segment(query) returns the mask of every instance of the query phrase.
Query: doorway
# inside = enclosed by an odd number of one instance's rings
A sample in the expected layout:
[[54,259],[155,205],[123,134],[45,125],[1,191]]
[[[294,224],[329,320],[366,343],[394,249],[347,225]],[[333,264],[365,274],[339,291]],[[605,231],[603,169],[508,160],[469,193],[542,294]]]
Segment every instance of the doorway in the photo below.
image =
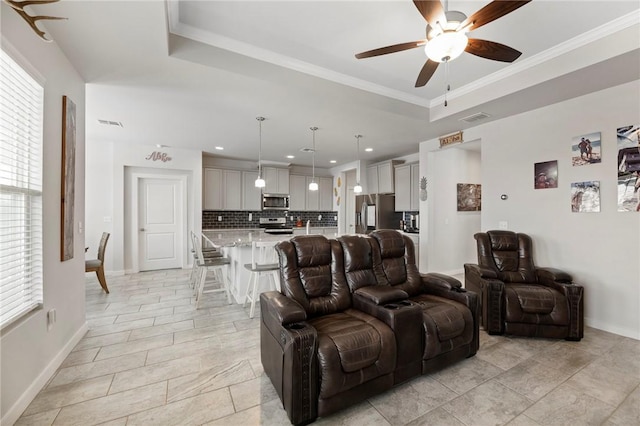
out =
[[133,256],[134,263],[137,260],[134,270],[141,271],[148,271],[164,269],[183,268],[183,254],[185,234],[186,184],[186,177],[171,175],[141,175],[134,175],[133,196],[133,211],[132,218],[135,224],[132,228],[133,247],[137,249],[137,256]]

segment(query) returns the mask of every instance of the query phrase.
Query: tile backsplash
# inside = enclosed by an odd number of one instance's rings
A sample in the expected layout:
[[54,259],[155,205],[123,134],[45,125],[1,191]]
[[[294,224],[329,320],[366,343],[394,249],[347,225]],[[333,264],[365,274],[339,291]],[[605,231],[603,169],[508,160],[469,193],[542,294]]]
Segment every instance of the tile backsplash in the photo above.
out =
[[[284,217],[284,211],[225,211],[204,210],[202,218],[202,230],[217,229],[236,229],[259,228],[259,217],[272,218]],[[311,227],[332,227],[337,226],[337,212],[331,211],[287,211],[287,225],[294,227],[299,216],[304,226],[309,219]],[[253,218],[249,219],[249,213]],[[323,217],[319,220],[319,216]]]

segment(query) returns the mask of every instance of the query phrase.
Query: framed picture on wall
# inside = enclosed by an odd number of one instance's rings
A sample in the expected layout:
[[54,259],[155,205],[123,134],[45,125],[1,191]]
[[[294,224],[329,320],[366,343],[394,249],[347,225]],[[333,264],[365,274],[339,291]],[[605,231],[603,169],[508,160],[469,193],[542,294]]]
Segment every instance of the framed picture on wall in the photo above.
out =
[[571,208],[572,212],[600,212],[600,181],[586,181],[584,182],[579,182],[571,183]]
[[554,161],[549,161],[537,163],[534,164],[534,189],[540,189],[557,188],[558,182],[558,169],[557,160],[552,160]]
[[61,204],[61,262],[74,258],[74,217],[75,195],[75,161],[76,139],[76,106],[74,102],[66,96],[63,96],[62,103],[62,155]]
[[601,163],[601,133],[599,132],[592,133],[574,137],[572,140],[572,166],[579,166],[597,163]]
[[618,211],[640,211],[640,124],[619,127],[617,130],[618,166]]
[[457,186],[457,211],[481,211],[481,184],[462,184],[458,183]]

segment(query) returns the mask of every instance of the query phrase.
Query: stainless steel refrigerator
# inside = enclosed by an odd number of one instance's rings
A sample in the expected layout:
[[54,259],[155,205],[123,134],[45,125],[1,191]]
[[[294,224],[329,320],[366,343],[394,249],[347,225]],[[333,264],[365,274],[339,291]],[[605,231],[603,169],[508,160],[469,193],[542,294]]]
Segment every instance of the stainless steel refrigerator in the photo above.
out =
[[368,233],[377,229],[400,229],[400,223],[396,220],[395,205],[395,196],[391,194],[369,194],[365,195],[357,195],[355,204],[356,212],[355,228],[357,233]]

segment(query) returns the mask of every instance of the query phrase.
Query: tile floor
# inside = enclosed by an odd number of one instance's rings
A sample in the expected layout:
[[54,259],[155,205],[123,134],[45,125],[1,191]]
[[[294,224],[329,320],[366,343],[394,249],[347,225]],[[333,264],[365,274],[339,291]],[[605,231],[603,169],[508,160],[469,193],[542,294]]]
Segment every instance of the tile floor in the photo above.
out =
[[[188,282],[188,271],[172,270],[108,278],[111,295],[102,292],[94,276],[87,275],[87,316],[89,331],[20,418],[18,425],[260,425],[288,425],[288,419],[261,365],[259,343],[259,315],[249,320],[247,310],[238,305],[227,305],[222,294],[208,295],[201,308],[196,310]],[[420,377],[332,416],[317,420],[318,425],[586,425],[640,425],[640,341],[589,328],[581,342],[489,336],[481,330],[481,348],[476,356],[435,374]]]

